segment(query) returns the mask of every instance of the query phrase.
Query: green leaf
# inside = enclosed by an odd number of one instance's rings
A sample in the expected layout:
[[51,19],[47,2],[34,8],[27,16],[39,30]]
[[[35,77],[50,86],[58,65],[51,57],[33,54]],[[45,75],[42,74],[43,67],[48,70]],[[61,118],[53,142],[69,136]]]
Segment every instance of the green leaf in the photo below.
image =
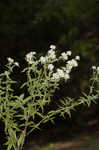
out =
[[[19,148],[23,140],[23,134],[21,134],[20,137],[19,137],[17,142],[18,146]],[[22,131],[22,133],[23,133],[23,132]]]

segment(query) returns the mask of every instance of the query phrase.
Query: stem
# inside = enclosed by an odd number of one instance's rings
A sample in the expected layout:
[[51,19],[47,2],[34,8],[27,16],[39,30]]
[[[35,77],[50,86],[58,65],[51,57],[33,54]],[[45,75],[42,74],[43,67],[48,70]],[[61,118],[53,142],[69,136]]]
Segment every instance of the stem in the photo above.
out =
[[19,146],[18,150],[22,150],[23,148],[23,147],[27,133],[26,135],[27,131],[28,124],[27,126],[27,124],[29,120],[29,115],[30,117],[29,113],[27,119],[25,123],[25,127],[22,134],[23,134],[22,137],[23,135],[22,142]]
[[27,128],[27,126],[25,126],[23,133],[22,132],[23,136],[22,142],[19,149],[20,150],[24,149],[23,148],[23,147],[25,140]]
[[47,120],[48,122],[51,118],[51,117],[55,116],[63,111],[67,110],[65,109],[68,108],[66,109],[71,109],[85,103],[86,102],[81,101],[80,102],[72,106],[64,107],[65,108],[60,108],[57,110],[52,110],[52,116],[51,114],[50,117],[48,113],[41,121],[37,123],[35,127],[30,130],[27,135],[28,135],[37,128],[39,128],[39,126],[43,123],[45,123],[43,122]]

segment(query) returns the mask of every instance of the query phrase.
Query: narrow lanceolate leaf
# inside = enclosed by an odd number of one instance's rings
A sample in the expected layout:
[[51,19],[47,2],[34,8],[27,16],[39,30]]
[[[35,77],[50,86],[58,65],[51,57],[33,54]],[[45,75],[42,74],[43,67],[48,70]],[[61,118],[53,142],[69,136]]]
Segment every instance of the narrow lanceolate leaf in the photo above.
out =
[[23,88],[28,85],[26,84],[28,83],[24,83],[20,88],[22,89]]
[[20,137],[19,137],[17,142],[18,146],[19,148],[22,143],[23,139],[23,134],[21,134]]
[[6,144],[8,145],[7,150],[11,150],[13,146],[13,144],[11,143]]

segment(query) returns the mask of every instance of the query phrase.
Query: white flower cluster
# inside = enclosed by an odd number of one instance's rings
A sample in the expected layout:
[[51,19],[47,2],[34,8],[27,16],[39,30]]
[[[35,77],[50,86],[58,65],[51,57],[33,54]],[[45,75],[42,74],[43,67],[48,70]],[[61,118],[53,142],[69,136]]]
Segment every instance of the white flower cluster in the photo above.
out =
[[56,55],[54,49],[50,49],[48,52],[48,58],[54,60],[52,59],[56,59]]
[[19,63],[14,61],[14,59],[13,59],[9,57],[7,58],[9,65],[13,65],[14,63],[14,65],[19,67]]
[[68,60],[68,56],[71,56],[72,52],[70,51],[66,51],[68,52],[62,52],[60,58],[61,59],[65,60],[63,61]]
[[55,52],[56,46],[55,45],[51,45],[50,48],[50,49],[45,57],[43,56],[40,57],[39,62],[41,62],[41,64],[48,63],[49,63],[56,59],[56,55]]
[[73,68],[78,66],[78,63],[76,59],[73,59],[66,62],[66,67],[63,67],[63,69],[57,69],[57,72],[55,73],[53,73],[52,78],[52,80],[60,80],[61,78],[65,78],[63,79],[68,80],[70,77],[70,73],[72,69]]
[[43,64],[47,62],[47,57],[41,56],[39,62],[41,62],[41,64]]
[[33,64],[34,62],[34,60],[35,56],[33,56],[37,53],[35,52],[31,52],[26,55],[26,60],[29,64]]
[[[41,65],[46,64],[47,68],[47,70],[50,74],[50,77],[51,81],[58,81],[62,78],[65,79],[66,82],[70,77],[70,73],[72,69],[73,68],[78,66],[78,62],[76,61],[80,60],[80,56],[76,56],[75,59],[68,60],[72,53],[71,51],[63,52],[62,52],[60,57],[58,58],[56,58],[56,54],[55,51],[56,47],[55,45],[51,45],[50,47],[50,51],[49,49],[46,56],[41,56],[39,60],[37,62],[41,64]],[[30,64],[31,64],[35,63],[34,59],[35,57],[33,56],[37,53],[35,52],[31,52],[27,54],[26,57],[26,61]],[[56,69],[56,72],[54,72],[55,69],[53,68],[55,68],[53,63],[57,61],[58,61],[61,60],[66,61],[66,63],[65,67],[63,67]]]
[[96,73],[99,74],[99,65],[98,67],[94,66],[92,66],[93,71],[94,71],[98,72]]
[[[51,60],[55,60],[56,59],[56,55],[55,52],[56,46],[55,45],[51,45],[50,47],[50,51],[49,49],[47,56],[43,57],[45,56],[41,56],[38,62],[40,62],[42,64],[48,63],[53,61]],[[34,60],[36,52],[31,52],[27,54],[26,57],[26,61],[30,64],[36,63],[35,62],[35,60]],[[49,70],[52,70],[52,68],[50,65]]]
[[53,73],[52,77],[52,81],[57,80],[59,81],[62,77],[63,78],[66,80],[70,78],[70,77],[69,73],[63,72],[65,71],[61,69],[57,69],[57,72],[55,73]]
[[[80,56],[76,56],[75,59],[68,60],[69,58],[70,55],[71,57],[72,53],[71,51],[66,51],[68,52],[62,52],[60,57],[58,57],[60,58],[56,60],[58,60],[62,59],[63,61],[67,61],[66,64],[66,66],[61,68],[61,69],[58,68],[56,72],[52,74],[52,76],[51,80],[53,81],[58,80],[58,81],[62,78],[64,78],[66,82],[70,77],[70,73],[72,69],[73,68],[78,66],[78,62],[76,61],[80,60]],[[54,50],[51,50],[47,52],[50,53],[50,51],[53,56],[56,54],[52,51]],[[47,68],[52,71],[54,67],[51,63],[50,66],[52,66],[52,69],[49,69],[50,67]],[[53,58],[56,59],[56,58],[57,57]]]

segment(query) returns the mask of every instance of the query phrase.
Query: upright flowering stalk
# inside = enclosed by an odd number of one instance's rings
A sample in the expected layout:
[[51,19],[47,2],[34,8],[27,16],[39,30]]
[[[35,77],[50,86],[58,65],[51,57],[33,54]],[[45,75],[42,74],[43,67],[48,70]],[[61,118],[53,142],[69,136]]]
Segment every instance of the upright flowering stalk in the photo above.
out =
[[13,71],[13,69],[15,66],[19,67],[19,63],[14,61],[14,59],[13,59],[9,57],[7,58],[8,62],[6,66],[10,71]]
[[7,150],[11,150],[13,146],[14,150],[17,150],[16,145],[17,142],[15,138],[15,132],[17,132],[17,124],[14,122],[16,122],[14,116],[15,118],[16,113],[15,109],[17,109],[15,102],[16,103],[17,96],[14,95],[14,91],[12,87],[12,85],[16,83],[16,82],[11,79],[11,76],[13,72],[13,68],[15,67],[19,67],[19,63],[14,61],[14,59],[13,59],[9,57],[8,59],[7,57],[8,62],[6,66],[7,68],[7,70],[0,74],[0,120],[4,123],[5,133],[7,141],[6,145],[8,145]]

